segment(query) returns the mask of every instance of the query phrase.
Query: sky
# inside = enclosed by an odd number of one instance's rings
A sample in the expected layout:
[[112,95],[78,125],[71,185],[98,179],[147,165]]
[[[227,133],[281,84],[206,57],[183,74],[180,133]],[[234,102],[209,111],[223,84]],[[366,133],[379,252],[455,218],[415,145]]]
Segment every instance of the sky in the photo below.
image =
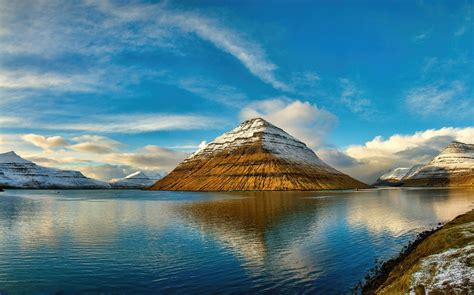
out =
[[328,163],[362,181],[371,182],[389,169],[426,163],[452,140],[474,143],[474,33],[472,1],[274,1],[123,1],[0,1],[0,152],[16,151],[20,155],[41,165],[81,171],[87,176],[105,180],[121,177],[136,171],[169,171],[200,145],[235,127],[243,120],[254,117],[263,117],[304,142]]

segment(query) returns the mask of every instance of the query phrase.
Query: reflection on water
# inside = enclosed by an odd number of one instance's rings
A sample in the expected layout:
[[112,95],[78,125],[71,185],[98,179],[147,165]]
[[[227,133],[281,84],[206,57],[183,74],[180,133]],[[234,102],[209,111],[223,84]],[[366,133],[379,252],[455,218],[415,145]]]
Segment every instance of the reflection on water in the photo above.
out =
[[325,293],[346,292],[372,267],[375,258],[385,259],[395,254],[418,232],[446,221],[473,208],[474,190],[420,189],[382,189],[378,190],[335,192],[181,193],[177,192],[115,191],[5,191],[0,196],[0,289],[13,293],[30,292],[82,291],[93,292],[112,291],[145,292],[155,290],[170,292],[226,291],[230,293],[241,292],[289,291]]

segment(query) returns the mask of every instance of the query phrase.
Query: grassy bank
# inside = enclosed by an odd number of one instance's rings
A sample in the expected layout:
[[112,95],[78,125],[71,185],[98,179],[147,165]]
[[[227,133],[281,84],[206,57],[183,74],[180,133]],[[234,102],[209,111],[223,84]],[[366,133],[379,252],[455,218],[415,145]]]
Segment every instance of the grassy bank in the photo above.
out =
[[442,227],[435,230],[423,233],[412,243],[403,250],[398,257],[388,261],[377,267],[374,275],[370,276],[362,289],[362,294],[404,294],[412,292],[416,294],[471,294],[474,290],[474,210],[471,211],[456,218]]

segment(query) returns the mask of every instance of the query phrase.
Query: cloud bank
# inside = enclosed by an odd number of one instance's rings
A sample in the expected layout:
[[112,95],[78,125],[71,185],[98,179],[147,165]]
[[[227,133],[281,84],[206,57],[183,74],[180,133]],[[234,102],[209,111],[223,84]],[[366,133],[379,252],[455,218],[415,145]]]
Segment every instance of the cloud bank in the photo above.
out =
[[323,109],[318,108],[316,105],[298,100],[294,100],[284,97],[259,101],[251,104],[242,109],[239,116],[242,120],[260,117],[265,119],[283,129],[290,134],[306,143],[309,147],[316,148],[324,144],[324,139],[327,134],[334,126],[337,122],[337,118],[331,113]]
[[350,145],[344,151],[322,149],[317,151],[318,155],[330,164],[352,176],[368,183],[372,183],[381,175],[390,169],[401,167],[410,167],[416,164],[427,163],[452,141],[455,140],[466,143],[474,143],[474,127],[458,128],[447,127],[439,129],[433,129],[422,131],[407,135],[395,134],[386,139],[380,136],[378,136],[362,145]]

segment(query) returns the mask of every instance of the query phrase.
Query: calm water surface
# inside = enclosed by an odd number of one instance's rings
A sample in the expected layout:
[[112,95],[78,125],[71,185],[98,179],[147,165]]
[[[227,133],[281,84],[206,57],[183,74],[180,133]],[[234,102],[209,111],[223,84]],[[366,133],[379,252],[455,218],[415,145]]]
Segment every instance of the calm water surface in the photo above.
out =
[[347,293],[374,264],[374,258],[386,259],[394,255],[419,232],[437,225],[474,208],[474,190],[418,189],[381,189],[375,190],[343,192],[267,193],[199,193],[132,191],[45,191],[11,190],[0,193],[0,290],[11,293],[96,292],[113,292],[144,293],[158,290],[167,293],[207,293],[214,292],[237,293]]

